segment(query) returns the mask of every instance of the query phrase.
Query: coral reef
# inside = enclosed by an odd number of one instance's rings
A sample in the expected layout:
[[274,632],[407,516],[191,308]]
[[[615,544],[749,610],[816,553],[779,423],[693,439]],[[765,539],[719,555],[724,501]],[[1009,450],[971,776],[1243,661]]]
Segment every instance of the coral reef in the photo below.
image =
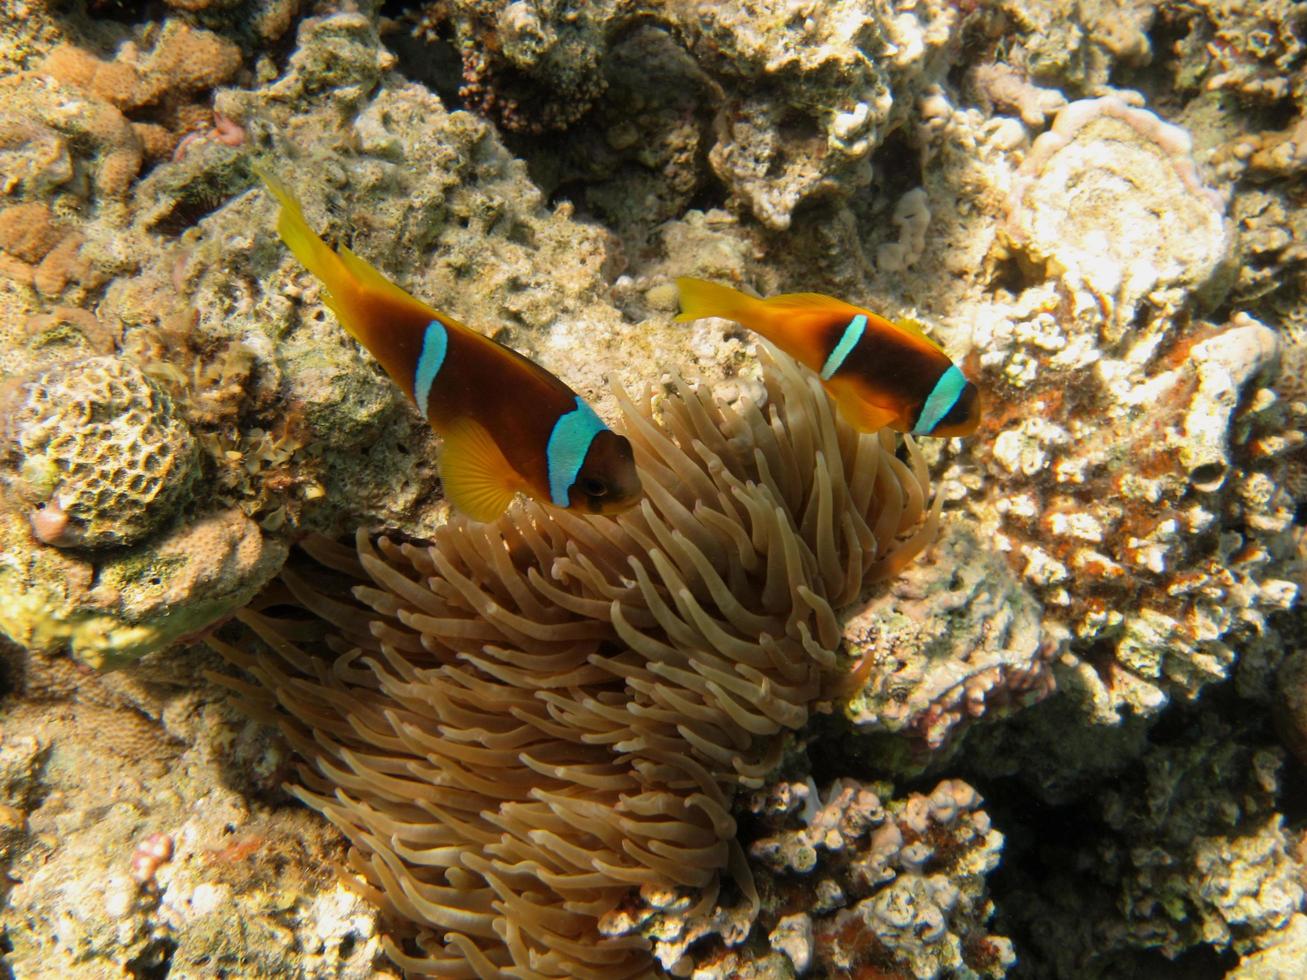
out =
[[1224,218],[1225,202],[1218,193],[1203,185],[1194,165],[1190,135],[1147,111],[1108,97],[1071,103],[1058,113],[1050,130],[1036,138],[1017,175],[1008,229],[1024,261],[1035,265],[1055,262],[1066,289],[1088,290],[1108,315],[1102,339],[1115,343],[1145,296],[1155,305],[1172,308],[1189,293],[1206,286],[1228,254],[1231,238]]
[[965,525],[949,523],[927,561],[917,563],[847,622],[845,634],[851,654],[859,659],[863,683],[845,705],[845,713],[861,730],[911,734],[931,753],[943,747],[962,725],[984,715],[994,720],[1006,709],[1014,709],[1038,702],[1055,687],[1051,664],[1059,644],[1042,636],[1042,611],[1030,592],[1012,573],[1000,555],[986,555]]
[[1300,649],[1287,654],[1277,672],[1275,718],[1279,732],[1285,744],[1303,764],[1307,766],[1307,650]]
[[[549,943],[557,925],[634,967],[696,975],[1144,977],[1298,975],[1304,941],[1302,569],[1307,562],[1307,208],[1304,203],[1307,13],[1294,1],[868,0],[644,4],[471,1],[310,7],[295,0],[13,0],[0,8],[0,396],[6,407],[0,517],[0,950],[13,973],[375,975],[385,933],[400,941],[397,958],[573,956]],[[868,540],[839,536],[823,551],[800,514],[798,563],[818,602],[745,611],[777,620],[775,648],[793,652],[800,623],[816,631],[784,678],[769,658],[741,673],[704,653],[656,676],[612,674],[721,622],[737,654],[758,644],[720,601],[753,596],[757,567],[710,594],[693,554],[726,564],[761,545],[674,509],[714,488],[703,514],[746,507],[712,457],[769,468],[770,492],[791,500],[796,476],[770,455],[741,462],[706,428],[682,446],[703,478],[652,497],[638,546],[521,510],[523,552],[445,523],[434,439],[391,384],[345,334],[271,231],[273,204],[252,186],[252,161],[292,181],[314,225],[422,298],[541,361],[615,418],[619,403],[605,379],[654,388],[657,425],[687,427],[673,364],[755,429],[778,400],[761,378],[754,338],[721,320],[675,326],[675,275],[706,275],[767,294],[815,289],[923,323],[985,391],[986,423],[973,439],[921,444],[944,506],[937,545],[867,598],[816,586]],[[337,591],[365,578],[354,557],[312,546],[348,574],[289,577],[344,642],[373,652],[328,671],[319,629],[278,613],[279,586],[240,616],[284,637],[287,660],[232,625],[225,636],[276,675],[308,769],[300,784],[354,836],[366,895],[397,916],[387,925],[323,871],[344,851],[282,791],[292,752],[271,730],[229,719],[203,669],[216,661],[183,641],[234,614],[278,571],[295,537],[365,530],[371,571],[451,613],[454,642],[426,652],[413,639],[431,625],[373,581],[372,613]],[[422,797],[398,824],[364,777],[452,779],[470,808],[502,761],[515,792],[552,792],[483,816]],[[426,888],[495,888],[463,947],[445,947]],[[445,710],[418,695],[435,670],[479,684],[435,740],[394,728]],[[576,597],[602,580],[557,641],[522,631],[559,595]],[[361,730],[340,731],[339,691],[375,707]],[[475,567],[494,591],[493,629],[471,616],[485,597],[459,578]],[[447,869],[432,827],[471,847],[472,866]],[[379,770],[392,748],[360,750],[377,733],[408,746],[405,771]],[[474,703],[492,689],[545,730]],[[826,665],[835,650],[857,665],[846,692]],[[398,537],[448,544],[447,568]],[[550,747],[520,762],[517,726]],[[636,756],[652,737],[682,768]],[[606,864],[580,872],[573,834]],[[158,452],[178,479],[136,474]],[[646,811],[621,813],[617,772]],[[107,375],[113,395],[63,397]],[[104,441],[140,436],[108,466]],[[589,742],[551,741],[584,720]],[[630,704],[641,736],[616,736]],[[589,642],[595,663],[558,652]],[[357,781],[329,800],[338,773]]]
[[[1003,490],[988,518],[997,540],[1083,652],[1110,643],[1111,667],[1085,658],[1066,679],[1100,713],[1113,713],[1128,703],[1135,712],[1154,713],[1173,693],[1192,697],[1205,683],[1227,676],[1236,657],[1230,644],[1239,636],[1255,641],[1270,614],[1290,608],[1298,595],[1291,568],[1294,511],[1288,496],[1266,476],[1268,457],[1255,438],[1258,404],[1267,412],[1278,401],[1268,386],[1278,367],[1276,334],[1248,318],[1241,318],[1224,329],[1182,347],[1183,360],[1149,357],[1143,369],[1129,353],[1116,360],[1095,352],[1093,369],[1068,372],[1076,403],[1068,406],[1063,390],[1034,381],[1018,403],[1037,409],[1014,421],[993,439],[989,474]],[[1077,406],[1094,406],[1086,417],[1070,414]]]
[[201,127],[210,119],[209,110],[195,98],[232,79],[243,63],[239,46],[209,31],[196,28],[178,19],[166,20],[147,53],[140,52],[134,42],[123,43],[112,60],[105,60],[69,42],[58,46],[37,66],[36,70],[136,118],[131,124],[147,158],[162,159],[171,155],[183,133]]
[[[193,976],[224,970],[248,976],[293,975],[341,978],[387,977],[374,963],[379,951],[376,913],[333,879],[331,868],[341,848],[334,835],[307,814],[252,801],[226,784],[225,768],[250,761],[230,754],[232,743],[246,726],[198,683],[204,652],[196,650],[189,671],[167,664],[160,682],[115,683],[74,671],[65,657],[35,662],[27,680],[27,704],[7,703],[0,752],[0,856],[6,967],[15,976],[130,976],[153,970]],[[232,908],[242,909],[238,927],[233,928]]]
[[205,629],[247,603],[278,570],[285,558],[288,545],[267,535],[238,509],[203,514],[133,548],[97,557],[68,552],[39,543],[25,519],[12,513],[0,518],[0,539],[6,559],[0,566],[0,588],[9,598],[0,609],[0,630],[29,649],[49,651],[62,647],[87,664],[99,668],[118,666]]
[[618,396],[650,496],[638,510],[612,518],[586,518],[525,503],[491,526],[452,520],[427,548],[358,539],[358,557],[315,546],[321,558],[368,584],[354,591],[365,608],[353,608],[291,576],[285,580],[300,602],[333,625],[336,666],[293,643],[303,626],[248,613],[240,615],[272,646],[262,657],[209,641],[261,681],[259,688],[231,681],[281,727],[304,759],[297,793],[351,838],[351,867],[390,915],[411,923],[386,945],[396,964],[418,973],[493,975],[514,968],[548,976],[629,976],[650,969],[643,939],[609,929],[601,940],[596,920],[623,907],[633,889],[696,888],[709,905],[728,863],[748,892],[748,872],[733,861],[735,823],[729,809],[737,786],[760,787],[779,759],[782,733],[803,726],[811,703],[839,681],[837,611],[858,597],[865,583],[894,573],[933,538],[938,516],[926,510],[924,473],[897,461],[889,434],[861,436],[836,417],[817,380],[779,362],[767,377],[767,416],[749,401],[732,408],[679,382],[657,408]]
[[[1062,109],[1055,126],[1021,152],[1028,135],[949,104],[942,93],[923,128],[939,167],[924,185],[933,205],[923,267],[933,268],[931,241],[943,239],[959,251],[947,261],[964,277],[948,307],[956,319],[953,343],[973,345],[972,364],[992,400],[988,431],[966,451],[944,447],[945,491],[975,518],[982,539],[994,541],[1045,609],[1042,631],[1061,649],[1050,663],[1062,687],[1097,724],[1117,724],[1123,711],[1154,717],[1172,696],[1193,697],[1205,683],[1231,675],[1240,645],[1250,666],[1240,683],[1264,687],[1277,659],[1270,619],[1296,602],[1292,501],[1277,476],[1293,460],[1289,400],[1278,394],[1282,340],[1273,328],[1239,312],[1218,325],[1196,315],[1227,293],[1233,244],[1222,194],[1204,182],[1188,135],[1114,96],[1076,102]],[[1132,207],[1152,208],[1167,224],[1136,246],[1125,243],[1154,217],[1127,218]],[[900,274],[905,296],[923,298],[933,284],[913,266]],[[972,199],[950,208],[951,192],[931,188],[949,175]],[[959,159],[956,144],[975,147],[975,158]]]
[[[459,97],[512,133],[568,129],[585,132],[561,161],[541,162],[559,182],[584,176],[587,183],[620,175],[645,189],[633,202],[621,206],[611,191],[595,191],[594,203],[624,226],[631,210],[677,201],[705,181],[703,149],[712,174],[766,227],[784,231],[800,203],[825,197],[845,198],[871,181],[870,154],[896,124],[917,91],[938,78],[957,33],[959,13],[950,3],[870,3],[848,0],[828,4],[730,3],[712,5],[599,3],[578,11],[565,5],[478,1],[427,4],[414,27],[428,45],[411,56],[416,63],[429,63],[432,48],[452,41],[462,66]],[[671,84],[651,85],[650,70]]]
[[1284,755],[1280,749],[1258,744],[1254,732],[1234,730],[1216,721],[1197,721],[1198,732],[1184,743],[1155,746],[1091,808],[1094,830],[1086,837],[1053,844],[1045,856],[1056,878],[1051,887],[1029,888],[1029,881],[1010,898],[1010,909],[1034,921],[1031,969],[1049,976],[1107,976],[1122,968],[1132,950],[1158,948],[1170,958],[1200,942],[1250,955],[1291,941],[1304,888],[1284,820],[1274,807]]
[[[4,527],[15,558],[3,571],[6,628],[15,640],[40,647],[69,639],[76,651],[113,650],[112,662],[194,631],[201,608],[222,614],[274,571],[288,537],[306,526],[334,531],[370,521],[430,530],[445,511],[435,488],[432,437],[388,380],[369,369],[364,353],[342,344],[343,332],[315,304],[290,301],[305,294],[274,269],[284,256],[271,248],[270,203],[252,194],[205,218],[250,180],[241,149],[213,139],[191,146],[183,159],[160,166],[140,182],[132,227],[112,210],[85,228],[82,253],[101,273],[124,268],[101,259],[130,242],[149,267],[128,269],[99,290],[94,313],[70,286],[56,315],[24,295],[3,322],[5,371],[17,377],[55,377],[86,357],[113,354],[120,370],[168,394],[176,424],[200,446],[200,480],[169,482],[147,509],[137,493],[141,518],[126,537],[105,543],[134,550],[105,557],[125,572],[108,576],[127,593],[140,584],[151,596],[87,599],[93,569],[78,556],[57,556],[35,546],[11,520]],[[449,114],[430,95],[400,82],[382,92],[354,123],[369,156],[356,186],[369,202],[359,214],[386,254],[411,255],[437,249],[442,260],[410,284],[419,294],[460,300],[455,311],[473,322],[506,324],[499,335],[551,363],[567,357],[596,380],[603,357],[588,336],[613,330],[621,317],[594,300],[607,257],[605,236],[550,210],[486,127],[465,113]],[[303,134],[307,143],[288,149],[312,164],[321,179],[304,187],[311,208],[321,200],[312,189],[335,186],[332,127],[317,123],[372,92],[389,60],[366,17],[347,15],[307,23],[285,76],[255,92],[227,90],[219,100],[224,118],[252,123],[263,140],[273,128]],[[142,562],[183,531],[162,518],[185,494],[190,500],[179,516],[184,524],[233,507],[255,521],[263,536],[255,559],[245,531],[230,537],[232,560],[184,573],[176,562]],[[62,134],[86,101],[43,76],[32,76],[35,90],[65,99]],[[56,235],[11,229],[3,244],[32,259]],[[53,511],[34,524],[38,539],[64,541]],[[164,627],[152,619],[165,603],[195,613]],[[371,197],[397,177],[416,194],[397,188],[378,212]],[[49,204],[21,203],[24,228],[46,215]],[[552,254],[552,278],[519,270]],[[81,161],[75,154],[59,178],[75,189]],[[65,153],[97,144],[60,138],[52,145]],[[155,240],[199,219],[178,244]],[[411,227],[410,249],[395,240],[391,227]],[[97,641],[84,622],[104,624],[112,635]],[[18,185],[18,196],[46,194],[37,183]],[[515,257],[486,245],[491,230]],[[25,488],[30,481],[12,467],[7,481]],[[111,497],[129,493],[125,482],[102,489]],[[39,499],[14,505],[24,521]],[[249,573],[234,587],[237,567]]]

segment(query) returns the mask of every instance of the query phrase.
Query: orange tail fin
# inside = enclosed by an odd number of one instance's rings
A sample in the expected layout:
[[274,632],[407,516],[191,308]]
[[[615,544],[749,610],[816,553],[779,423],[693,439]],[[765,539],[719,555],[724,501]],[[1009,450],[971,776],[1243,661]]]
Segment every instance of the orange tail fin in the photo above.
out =
[[303,265],[323,283],[327,291],[323,299],[349,333],[367,348],[376,353],[377,330],[386,329],[386,325],[377,322],[378,299],[385,304],[417,311],[428,320],[436,317],[436,312],[389,280],[369,264],[346,248],[335,251],[308,225],[298,200],[286,184],[263,168],[255,166],[254,170],[281,205],[277,228],[279,235]]
[[679,277],[676,281],[679,293],[680,313],[674,318],[678,322],[686,322],[706,317],[718,317],[735,320],[755,330],[754,321],[758,320],[763,301],[728,286],[692,277]]

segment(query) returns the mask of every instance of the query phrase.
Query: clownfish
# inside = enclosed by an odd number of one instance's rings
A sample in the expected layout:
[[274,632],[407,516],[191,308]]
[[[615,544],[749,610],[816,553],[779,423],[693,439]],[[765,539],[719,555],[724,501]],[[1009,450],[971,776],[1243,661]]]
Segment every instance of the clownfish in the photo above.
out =
[[675,320],[683,322],[711,316],[733,320],[754,331],[815,372],[847,418],[859,429],[870,432],[886,427],[916,435],[955,436],[970,435],[978,426],[981,408],[980,392],[913,320],[889,321],[873,312],[818,293],[794,293],[759,299],[727,286],[689,277],[677,278],[681,311]]
[[642,494],[630,441],[610,429],[571,388],[533,361],[422,303],[347,248],[334,251],[308,226],[298,202],[287,186],[268,172],[255,171],[281,204],[277,229],[286,246],[327,287],[323,299],[349,333],[373,355],[442,438],[441,477],[447,499],[470,518],[485,522],[500,516],[518,491],[556,507],[608,514],[629,508]]

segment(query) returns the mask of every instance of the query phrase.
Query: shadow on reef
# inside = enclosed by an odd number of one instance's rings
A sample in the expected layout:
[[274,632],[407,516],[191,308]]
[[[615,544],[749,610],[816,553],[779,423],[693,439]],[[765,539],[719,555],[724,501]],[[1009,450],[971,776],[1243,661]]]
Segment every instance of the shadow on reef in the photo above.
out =
[[[562,55],[541,56],[530,74],[501,52],[500,25],[461,20],[445,5],[404,0],[389,0],[381,10],[390,21],[384,40],[398,58],[397,71],[435,91],[449,109],[467,109],[491,121],[514,155],[526,161],[532,178],[554,206],[565,201],[618,234],[629,248],[643,248],[657,226],[692,209],[725,208],[728,191],[707,160],[722,103],[722,87],[699,66],[676,29],[638,11],[591,35],[577,27],[576,36],[557,39],[560,51],[574,44],[580,53],[576,66],[561,66]],[[589,48],[602,35],[602,48]]]
[[[1018,958],[1011,977],[1081,980],[1217,979],[1237,964],[1257,926],[1234,895],[1279,887],[1285,846],[1277,811],[1290,823],[1300,821],[1307,805],[1301,766],[1281,750],[1264,706],[1239,697],[1232,682],[1207,689],[1197,703],[1176,705],[1149,729],[1128,720],[1114,751],[1099,759],[1092,779],[1072,785],[1041,785],[1042,768],[995,774],[991,747],[966,747],[946,772],[968,780],[981,792],[995,825],[1005,834],[1003,861],[990,880],[997,913],[994,929],[1012,938]],[[1068,705],[1055,696],[1009,724],[1000,741],[1008,752],[1027,754],[1049,747],[1045,722],[1059,716],[1065,725]]]

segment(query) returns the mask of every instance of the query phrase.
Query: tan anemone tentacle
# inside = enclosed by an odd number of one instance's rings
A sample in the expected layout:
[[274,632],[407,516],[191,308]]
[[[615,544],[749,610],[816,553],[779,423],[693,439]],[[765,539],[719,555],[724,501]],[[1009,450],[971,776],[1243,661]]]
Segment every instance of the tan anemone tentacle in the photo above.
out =
[[840,418],[816,379],[779,356],[765,357],[765,404],[721,405],[704,386],[673,379],[668,394],[614,392],[649,492],[640,505],[614,518],[580,515],[522,502],[492,526],[454,519],[427,546],[359,535],[352,550],[315,538],[304,547],[318,566],[287,574],[285,589],[301,606],[297,620],[273,614],[274,599],[238,617],[263,644],[253,655],[216,638],[213,647],[259,682],[228,680],[257,717],[278,723],[301,758],[294,794],[329,818],[352,844],[348,864],[359,890],[388,914],[387,954],[407,974],[439,977],[610,978],[654,976],[654,965],[640,936],[603,936],[599,922],[645,887],[694,889],[710,904],[724,871],[757,903],[730,807],[739,788],[761,786],[781,760],[785,733],[805,725],[812,702],[840,686],[840,614],[876,580],[895,572],[934,539],[940,503],[930,508],[924,461],[908,439],[906,463],[892,434],[859,434]]

